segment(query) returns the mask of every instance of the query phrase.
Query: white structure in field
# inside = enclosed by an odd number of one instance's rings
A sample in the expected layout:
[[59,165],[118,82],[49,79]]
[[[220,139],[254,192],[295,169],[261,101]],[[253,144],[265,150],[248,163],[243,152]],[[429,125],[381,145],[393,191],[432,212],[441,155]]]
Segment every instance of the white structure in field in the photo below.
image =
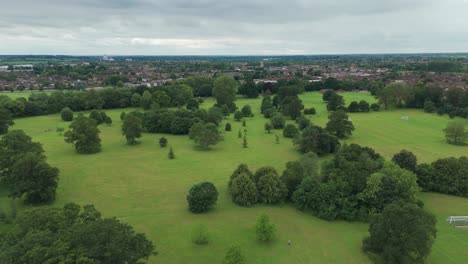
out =
[[405,121],[409,120],[409,117],[407,116],[403,116],[402,115],[401,120],[407,120]]
[[468,228],[468,216],[449,216],[446,220],[449,224],[457,228]]

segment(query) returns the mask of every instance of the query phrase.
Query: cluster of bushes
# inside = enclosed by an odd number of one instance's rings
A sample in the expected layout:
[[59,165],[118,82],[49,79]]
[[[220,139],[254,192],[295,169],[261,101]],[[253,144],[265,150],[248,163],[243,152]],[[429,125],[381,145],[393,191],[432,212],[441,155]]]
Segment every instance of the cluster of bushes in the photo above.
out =
[[406,203],[419,203],[417,196],[419,189],[416,176],[410,172],[390,163],[385,163],[383,158],[372,149],[354,144],[342,146],[333,159],[325,163],[322,168],[320,177],[306,177],[293,193],[293,201],[300,210],[309,210],[319,217],[328,220],[342,219],[350,221],[357,220],[367,220],[371,213],[381,213],[385,206],[395,201],[402,201]]
[[[303,130],[294,138],[293,142],[300,152],[303,153],[313,152],[320,156],[336,152],[339,148],[340,144],[338,138],[330,133],[326,130],[320,127],[311,124],[307,125],[306,124],[308,119],[300,119],[299,128]],[[303,129],[302,127],[305,125],[306,125]]]
[[[298,95],[304,91],[300,86],[291,85],[287,86],[280,87],[277,94],[272,99],[270,95],[264,95],[261,106],[261,112],[265,118],[270,118],[279,112],[285,116],[292,118],[294,120],[301,116],[304,106]],[[313,111],[315,114],[315,109],[312,108],[305,111],[309,114],[313,114],[308,111]]]

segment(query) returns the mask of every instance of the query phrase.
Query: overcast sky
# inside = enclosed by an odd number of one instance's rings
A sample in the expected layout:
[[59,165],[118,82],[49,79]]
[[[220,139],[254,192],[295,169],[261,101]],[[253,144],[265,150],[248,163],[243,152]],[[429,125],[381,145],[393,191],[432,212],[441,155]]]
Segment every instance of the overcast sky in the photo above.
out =
[[385,53],[468,52],[468,0],[238,0],[234,1],[210,0],[0,0],[0,54],[17,54],[124,55],[203,55],[308,54]]

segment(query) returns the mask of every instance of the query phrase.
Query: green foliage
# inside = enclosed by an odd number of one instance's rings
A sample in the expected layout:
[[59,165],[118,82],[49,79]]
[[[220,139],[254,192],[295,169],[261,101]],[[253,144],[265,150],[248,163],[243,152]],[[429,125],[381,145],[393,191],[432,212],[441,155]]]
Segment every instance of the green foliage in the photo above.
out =
[[258,192],[258,200],[263,203],[270,204],[276,204],[284,201],[287,195],[287,188],[285,184],[280,180],[276,171],[270,167],[262,167],[255,173],[254,178],[254,182],[256,183],[256,187]]
[[35,208],[23,212],[15,222],[13,227],[3,235],[6,239],[0,240],[0,262],[13,264],[30,263],[96,263],[137,264],[146,259],[151,255],[156,253],[153,243],[146,239],[145,235],[134,231],[132,227],[119,221],[115,218],[101,218],[99,211],[88,205],[82,208],[75,204],[67,204],[62,208]]
[[[261,113],[264,114],[265,114],[265,111],[270,110],[270,111],[274,109],[271,98],[269,95],[265,95],[262,100],[261,109]],[[267,118],[269,117],[264,116]]]
[[71,121],[73,120],[73,116],[74,114],[72,110],[68,107],[64,107],[61,111],[60,114],[63,121]]
[[4,179],[9,187],[9,195],[14,198],[19,198],[24,196],[27,203],[35,204],[49,202],[55,199],[59,171],[56,167],[51,167],[45,160],[44,156],[30,152],[23,155],[16,161],[12,167],[8,177]]
[[253,178],[253,174],[249,169],[247,165],[243,163],[241,163],[234,171],[231,176],[229,181],[228,186],[229,191],[231,191],[231,188],[233,180],[239,176],[240,174],[245,173],[248,177],[252,179]]
[[431,101],[425,101],[424,104],[423,109],[424,107],[424,111],[428,113],[432,113],[436,111],[436,109],[435,104]]
[[263,242],[267,242],[271,241],[274,237],[275,236],[276,228],[274,224],[271,224],[268,215],[264,214],[261,214],[257,220],[256,226],[255,227],[257,238],[259,241]]
[[287,198],[292,198],[293,193],[295,192],[305,177],[309,177],[318,178],[318,167],[319,169],[318,160],[318,156],[314,153],[310,152],[302,155],[300,159],[296,161],[291,161],[286,163],[286,167],[280,179],[283,181],[287,188],[288,192]]
[[6,134],[8,131],[9,126],[13,125],[14,123],[11,112],[7,109],[3,108],[0,108],[0,135],[2,134]]
[[242,126],[245,127],[246,127],[246,121],[244,118],[242,121]]
[[302,111],[304,108],[304,104],[303,106],[302,102],[297,95],[293,96],[288,96],[283,99],[280,104],[280,108],[283,115],[291,117],[294,120],[301,116]]
[[191,98],[187,103],[187,109],[191,110],[195,110],[199,108],[199,103],[195,98]]
[[248,148],[248,144],[246,134],[244,134],[242,146],[244,147],[242,148]]
[[281,114],[279,113],[275,113],[270,119],[271,124],[272,124],[274,129],[280,129],[284,128],[286,121],[285,117]]
[[247,79],[244,84],[239,87],[239,94],[241,94],[249,98],[257,98],[259,93],[259,90],[257,86],[252,79]]
[[333,90],[329,89],[327,90],[323,93],[322,100],[326,102],[328,102],[331,98],[332,96],[336,94],[337,93]]
[[351,135],[353,130],[354,130],[354,126],[345,112],[341,110],[337,111],[333,111],[329,116],[329,120],[326,126],[326,130],[331,134],[336,136],[339,138],[343,138],[347,137]]
[[236,111],[234,114],[234,120],[237,121],[241,121],[241,120],[243,117],[243,115],[241,111]]
[[78,115],[78,117],[73,121],[69,127],[69,130],[65,134],[65,141],[68,143],[74,144],[76,151],[81,154],[89,154],[96,153],[101,151],[101,140],[99,137],[100,130],[97,128],[97,124],[95,120],[82,115]]
[[376,112],[380,110],[380,105],[376,103],[371,104],[371,107],[370,107],[372,111],[376,111]]
[[244,117],[253,117],[253,115],[252,110],[250,105],[244,105],[241,110],[243,118]]
[[287,138],[295,138],[300,132],[298,128],[292,124],[287,124],[283,130],[283,136]]
[[309,125],[303,130],[301,135],[294,139],[294,143],[298,148],[301,153],[313,152],[320,156],[335,152],[339,149],[340,144],[336,136],[333,136],[323,129],[317,126]]
[[228,248],[228,249],[222,263],[225,264],[242,264],[246,263],[245,258],[243,255],[239,246],[232,246]]
[[242,133],[240,128],[238,131],[238,138],[242,138]]
[[311,122],[309,118],[302,116],[301,116],[296,119],[296,123],[298,124],[299,130],[302,130],[308,126],[311,125]]
[[150,109],[153,102],[153,97],[149,91],[144,91],[140,99],[140,107],[141,107],[146,110]]
[[171,159],[175,159],[175,155],[172,147],[170,147],[168,154],[168,158]]
[[120,120],[123,121],[124,120],[126,116],[126,112],[121,112],[120,116]]
[[224,105],[228,107],[230,113],[235,110],[235,106],[234,102],[236,98],[237,88],[237,83],[234,79],[224,75],[221,75],[215,79],[213,89],[213,96],[216,100],[219,107]]
[[395,154],[392,158],[392,162],[393,162],[402,168],[410,171],[414,172],[417,164],[417,158],[412,152],[405,150],[401,150],[400,152]]
[[309,108],[305,108],[303,111],[304,115],[315,115],[316,113],[316,109],[313,107]]
[[370,106],[368,102],[364,100],[361,100],[359,103],[359,111],[362,112],[369,112],[370,110]]
[[163,148],[167,146],[168,142],[168,141],[165,137],[161,137],[158,141],[160,146],[161,147]]
[[137,143],[136,139],[141,137],[142,130],[143,128],[142,124],[142,120],[137,116],[134,114],[127,114],[122,124],[122,133],[126,138],[127,144],[132,145],[136,144]]
[[347,111],[352,113],[359,112],[360,110],[358,102],[354,101],[352,101],[349,106],[348,105]]
[[275,143],[278,144],[280,143],[280,139],[278,135],[276,133],[275,136]]
[[230,123],[226,123],[225,126],[225,131],[232,131],[232,128]]
[[400,83],[395,82],[387,85],[378,93],[379,102],[384,105],[385,109],[387,109],[392,106],[403,107],[407,105],[414,97],[414,92],[412,88],[408,84],[400,82]]
[[344,98],[341,96],[335,93],[329,97],[329,98],[327,102],[327,106],[326,106],[328,111],[332,111],[343,110],[345,109],[345,105]]
[[434,216],[413,204],[402,204],[395,203],[387,206],[382,213],[371,218],[369,229],[370,236],[364,239],[362,248],[366,251],[378,254],[381,258],[383,263],[425,263],[426,258],[429,254],[436,235],[436,220]]
[[250,176],[243,172],[233,179],[230,187],[230,191],[232,198],[233,202],[239,205],[244,206],[250,206],[254,205],[257,201],[257,190],[255,184],[252,180]]
[[207,227],[204,225],[198,225],[193,229],[192,234],[192,242],[195,244],[199,245],[203,245],[208,244],[210,239],[209,236]]
[[190,129],[189,134],[189,138],[195,141],[198,145],[204,149],[208,149],[210,145],[214,145],[218,143],[218,142],[222,140],[222,136],[221,135],[218,131],[218,129],[216,125],[212,123],[207,123],[207,124],[200,122],[198,122],[193,125]]
[[269,122],[267,122],[266,124],[265,122],[264,128],[266,132],[270,134],[272,129],[273,129],[273,125]]
[[218,192],[216,188],[212,183],[208,182],[202,182],[191,187],[191,188],[187,196],[187,201],[189,206],[189,210],[194,213],[202,213],[207,211],[215,205],[218,196]]
[[444,130],[447,143],[455,145],[466,145],[465,141],[468,140],[468,131],[465,131],[465,122],[462,120],[455,120],[457,121],[452,121],[447,124],[447,126]]

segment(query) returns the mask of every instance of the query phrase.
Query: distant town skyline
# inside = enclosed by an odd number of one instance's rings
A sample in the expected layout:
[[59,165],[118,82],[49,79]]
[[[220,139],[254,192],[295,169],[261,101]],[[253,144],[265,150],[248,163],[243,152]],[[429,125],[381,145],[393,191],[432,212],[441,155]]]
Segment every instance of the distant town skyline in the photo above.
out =
[[179,0],[168,1],[132,0],[81,0],[40,2],[29,0],[3,2],[0,11],[0,54],[13,54],[102,55],[303,55],[418,53],[454,53],[467,51],[468,33],[466,13],[468,1],[460,0],[392,0],[376,1],[366,0],[292,1],[241,0],[233,2],[206,0],[197,1]]

